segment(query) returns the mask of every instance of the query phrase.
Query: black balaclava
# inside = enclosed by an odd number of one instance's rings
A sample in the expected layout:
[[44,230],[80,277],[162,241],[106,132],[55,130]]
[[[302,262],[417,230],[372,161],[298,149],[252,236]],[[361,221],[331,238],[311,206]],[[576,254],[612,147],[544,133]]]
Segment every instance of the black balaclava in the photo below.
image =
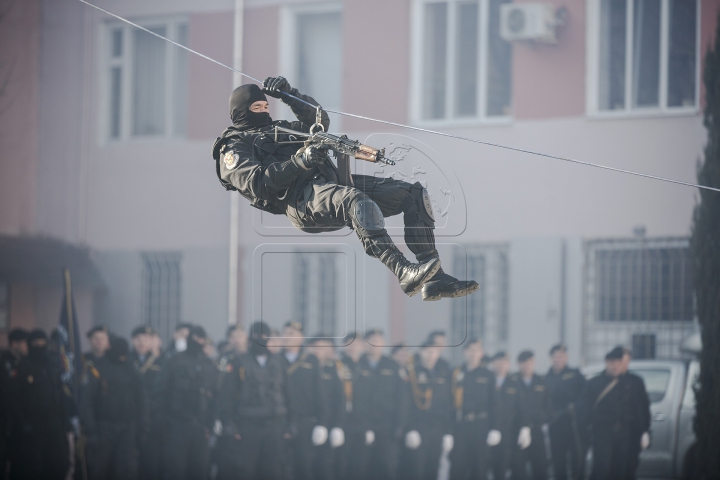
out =
[[[31,332],[28,337],[28,356],[29,360],[35,363],[42,363],[46,362],[48,357],[47,336],[43,330],[37,329]],[[40,346],[32,344],[37,340],[44,340],[46,344]]]
[[110,347],[105,355],[109,361],[117,363],[121,363],[126,361],[129,353],[129,347],[128,343],[125,339],[120,337],[112,336],[110,339]]
[[240,130],[247,130],[261,127],[269,125],[272,121],[270,115],[266,112],[258,113],[250,111],[250,107],[254,102],[261,101],[267,101],[266,96],[256,84],[246,84],[235,89],[232,93],[229,100],[230,116],[234,127]]
[[269,351],[267,347],[269,327],[261,322],[255,322],[250,329],[250,336],[248,348],[250,354],[254,356],[259,356],[268,355]]
[[194,336],[200,339],[206,339],[207,337],[205,330],[199,326],[192,326],[190,329],[187,341],[187,352],[194,354],[202,352],[204,345],[195,340]]

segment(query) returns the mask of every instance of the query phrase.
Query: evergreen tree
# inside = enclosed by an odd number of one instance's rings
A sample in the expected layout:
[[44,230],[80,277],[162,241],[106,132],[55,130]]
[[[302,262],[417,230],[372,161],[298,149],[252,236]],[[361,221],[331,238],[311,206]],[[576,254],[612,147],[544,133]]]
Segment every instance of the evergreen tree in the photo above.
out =
[[[701,370],[697,395],[697,412],[694,426],[697,437],[693,478],[720,479],[720,388],[720,193],[700,189],[700,201],[694,212],[691,246],[698,317],[701,330],[702,350],[700,357]],[[704,62],[704,83],[706,91],[706,104],[704,112],[704,123],[708,133],[708,139],[704,151],[704,160],[698,167],[698,183],[720,189],[720,14],[714,45],[706,54]]]

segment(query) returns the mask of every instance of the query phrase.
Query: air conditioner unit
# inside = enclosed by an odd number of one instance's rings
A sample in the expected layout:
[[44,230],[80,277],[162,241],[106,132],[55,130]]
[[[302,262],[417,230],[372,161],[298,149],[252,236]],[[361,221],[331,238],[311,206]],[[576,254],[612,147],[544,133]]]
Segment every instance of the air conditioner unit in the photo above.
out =
[[533,41],[547,43],[556,43],[555,30],[558,23],[554,6],[546,3],[506,3],[501,6],[500,17],[501,25],[500,32],[502,38],[508,41]]

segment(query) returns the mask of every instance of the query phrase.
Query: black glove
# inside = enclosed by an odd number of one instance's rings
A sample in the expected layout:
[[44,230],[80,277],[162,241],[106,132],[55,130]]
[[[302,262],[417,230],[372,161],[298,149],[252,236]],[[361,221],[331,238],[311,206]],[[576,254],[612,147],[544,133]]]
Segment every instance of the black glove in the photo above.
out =
[[322,151],[311,146],[299,149],[293,158],[294,163],[305,170],[310,170],[324,161],[325,157]]
[[285,96],[281,93],[292,93],[292,88],[286,79],[281,76],[277,77],[268,77],[263,81],[262,88],[265,93],[270,96],[276,98],[282,98]]

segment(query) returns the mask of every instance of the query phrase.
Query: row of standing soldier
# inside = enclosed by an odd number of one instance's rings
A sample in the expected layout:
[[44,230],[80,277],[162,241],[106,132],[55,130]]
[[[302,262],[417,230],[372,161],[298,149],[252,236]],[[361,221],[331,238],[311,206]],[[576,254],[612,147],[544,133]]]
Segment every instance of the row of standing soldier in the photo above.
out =
[[[305,340],[300,323],[288,321],[283,332],[285,347],[280,346],[266,325],[255,323],[246,334],[240,327],[229,330],[229,349],[215,362],[208,357],[208,338],[201,327],[182,324],[176,329],[174,345],[162,355],[153,329],[140,326],[132,332],[133,352],[124,339],[110,336],[106,327],[96,327],[88,333],[94,351],[86,354],[79,414],[83,434],[77,444],[76,478],[157,479],[245,478],[280,479],[437,479],[441,456],[448,454],[451,479],[486,478],[490,470],[496,478],[548,478],[545,431],[549,433],[554,475],[558,479],[578,477],[589,440],[595,449],[594,478],[633,478],[643,433],[648,430],[647,397],[638,376],[625,382],[627,351],[616,349],[608,355],[608,373],[587,383],[578,370],[568,368],[565,347],[559,344],[551,350],[553,365],[546,376],[535,375],[533,354],[527,350],[518,356],[519,373],[509,374],[510,360],[502,351],[490,359],[491,371],[480,340],[470,340],[463,345],[465,364],[454,369],[440,356],[446,342],[442,333],[431,334],[416,354],[410,355],[406,348],[394,348],[392,357],[386,356],[384,335],[379,330],[367,331],[364,338],[347,338],[339,359],[332,343],[320,336]],[[29,387],[37,387],[38,371],[31,371],[20,355],[6,354],[7,382],[12,412],[28,411],[30,417],[45,412],[34,424],[58,425],[17,443],[19,427],[33,422],[11,419],[5,431],[10,435],[10,478],[62,478],[69,449],[63,440],[72,429],[73,406],[55,383],[33,402],[25,402]],[[28,340],[33,349],[40,334],[33,332]],[[24,471],[23,466],[46,470]],[[586,434],[594,426],[592,441]],[[48,410],[43,402],[58,406]],[[38,447],[41,437],[47,448]]]

